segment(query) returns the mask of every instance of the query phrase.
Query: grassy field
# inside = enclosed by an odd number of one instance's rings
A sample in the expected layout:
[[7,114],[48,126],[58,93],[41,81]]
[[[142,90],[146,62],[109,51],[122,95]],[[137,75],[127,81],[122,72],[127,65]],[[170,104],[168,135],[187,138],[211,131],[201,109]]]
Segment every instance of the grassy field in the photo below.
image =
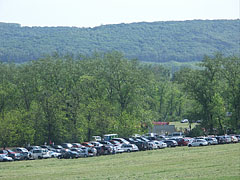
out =
[[169,148],[158,150],[130,153],[89,158],[73,159],[58,159],[36,160],[12,162],[0,163],[0,179],[4,179],[9,180],[13,179],[26,180],[40,179],[44,180],[49,179],[93,179],[97,180],[102,179],[154,179],[164,179],[169,180],[174,179],[187,180],[191,179],[214,180],[239,180],[240,176],[240,143],[236,144],[221,145],[202,147],[191,147],[193,148],[183,147]]
[[[174,122],[170,122],[169,126],[170,125],[175,125],[176,130],[179,131],[180,130],[181,131],[187,128],[188,130],[189,126],[189,123]],[[192,123],[191,126],[192,129],[198,124],[196,123]]]

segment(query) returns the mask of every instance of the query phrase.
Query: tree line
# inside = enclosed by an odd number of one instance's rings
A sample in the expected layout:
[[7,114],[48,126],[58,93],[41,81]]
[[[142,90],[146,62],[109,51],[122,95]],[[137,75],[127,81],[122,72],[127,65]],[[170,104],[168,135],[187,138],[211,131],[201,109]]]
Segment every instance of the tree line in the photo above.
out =
[[238,57],[224,57],[219,54],[212,58],[206,56],[197,69],[183,69],[172,74],[169,69],[157,64],[144,64],[135,59],[131,60],[127,59],[119,51],[109,53],[95,53],[90,56],[82,56],[77,59],[67,56],[54,55],[45,57],[36,61],[27,62],[23,64],[5,63],[0,63],[0,146],[20,146],[29,144],[42,144],[46,142],[76,142],[90,140],[91,136],[109,133],[117,133],[121,136],[129,136],[135,133],[143,133],[147,132],[153,121],[179,121],[185,117],[193,121],[203,119],[201,126],[208,133],[220,133],[227,130],[239,132],[240,106],[240,66]]
[[0,61],[7,62],[13,61],[20,63],[31,60],[35,60],[40,58],[47,54],[57,53],[62,55],[69,54],[76,56],[80,54],[86,55],[90,55],[95,52],[110,52],[114,50],[123,52],[128,59],[137,58],[142,61],[151,62],[164,62],[175,61],[179,62],[202,61],[204,54],[213,55],[218,51],[222,52],[226,56],[234,55],[239,55],[239,19],[235,20],[202,20],[180,21],[155,22],[149,23],[145,22],[137,23],[125,24],[107,25],[90,28],[64,27],[31,27],[21,26],[20,24],[0,23]]

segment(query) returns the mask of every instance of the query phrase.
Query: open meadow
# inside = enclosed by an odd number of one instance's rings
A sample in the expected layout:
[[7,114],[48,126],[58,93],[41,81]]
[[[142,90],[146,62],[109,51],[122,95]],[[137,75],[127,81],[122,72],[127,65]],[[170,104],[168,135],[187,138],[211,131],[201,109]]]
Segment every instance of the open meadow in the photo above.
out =
[[[176,130],[179,131],[184,131],[184,129],[189,129],[189,123],[174,122],[170,122],[169,125],[175,125]],[[198,123],[192,123],[191,126],[192,130],[197,124],[198,126]]]
[[13,180],[11,179],[28,180],[39,179],[43,180],[50,179],[97,179],[95,180],[104,179],[165,179],[169,180],[174,179],[188,180],[191,179],[214,180],[236,180],[240,178],[240,143],[236,144],[219,145],[203,147],[184,147],[168,148],[157,150],[128,153],[88,158],[72,159],[57,159],[35,160],[0,163],[0,179]]

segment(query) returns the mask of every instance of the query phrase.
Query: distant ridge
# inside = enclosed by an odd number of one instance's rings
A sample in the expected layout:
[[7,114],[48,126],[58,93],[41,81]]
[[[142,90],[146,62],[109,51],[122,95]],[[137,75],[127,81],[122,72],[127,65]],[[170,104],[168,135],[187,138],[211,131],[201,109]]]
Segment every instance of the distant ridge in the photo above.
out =
[[0,23],[0,61],[7,62],[15,62],[19,63],[37,59],[46,55],[52,54],[57,52],[61,55],[69,54],[76,56],[80,54],[89,55],[95,52],[101,52],[118,51],[123,52],[127,58],[136,58],[142,61],[153,62],[161,62],[176,61],[181,62],[198,61],[202,59],[204,55],[213,55],[217,52],[220,52],[227,56],[231,55],[235,55],[239,56],[240,52],[240,19],[235,20],[198,20],[178,21],[144,22],[125,24],[104,25],[91,28],[63,27],[28,27],[13,23]]

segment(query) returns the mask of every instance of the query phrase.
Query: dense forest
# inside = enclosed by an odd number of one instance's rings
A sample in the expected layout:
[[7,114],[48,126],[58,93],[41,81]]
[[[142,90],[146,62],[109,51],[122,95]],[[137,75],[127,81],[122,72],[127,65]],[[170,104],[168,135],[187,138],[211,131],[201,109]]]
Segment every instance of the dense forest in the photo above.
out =
[[104,25],[92,28],[62,27],[23,27],[19,24],[4,23],[0,23],[0,61],[5,62],[14,62],[18,63],[41,58],[47,55],[57,53],[61,55],[71,55],[76,58],[80,55],[90,55],[95,52],[110,52],[115,50],[123,53],[129,59],[137,58],[141,61],[152,62],[165,62],[172,61],[185,62],[202,60],[205,54],[213,56],[215,52],[220,52],[226,56],[230,56],[234,55],[239,56],[239,26],[240,20],[193,20],[189,21],[172,21],[145,23],[147,22],[126,24]]
[[153,121],[178,121],[187,117],[191,122],[202,120],[201,125],[191,130],[188,134],[219,134],[227,132],[240,132],[240,58],[233,56],[226,57],[220,54],[211,57],[205,56],[197,69],[183,68],[172,76],[169,70],[160,65],[143,63],[135,59],[131,60],[125,58],[119,51],[109,53],[96,53],[89,56],[82,56],[78,59],[74,59],[70,56],[62,56],[57,54],[34,61],[30,61],[22,64],[8,63],[0,63],[0,146],[14,146],[30,144],[42,144],[51,141],[56,143],[65,142],[77,142],[90,139],[92,135],[102,135],[106,133],[117,133],[121,136],[129,136],[135,133],[142,133],[147,132]]

